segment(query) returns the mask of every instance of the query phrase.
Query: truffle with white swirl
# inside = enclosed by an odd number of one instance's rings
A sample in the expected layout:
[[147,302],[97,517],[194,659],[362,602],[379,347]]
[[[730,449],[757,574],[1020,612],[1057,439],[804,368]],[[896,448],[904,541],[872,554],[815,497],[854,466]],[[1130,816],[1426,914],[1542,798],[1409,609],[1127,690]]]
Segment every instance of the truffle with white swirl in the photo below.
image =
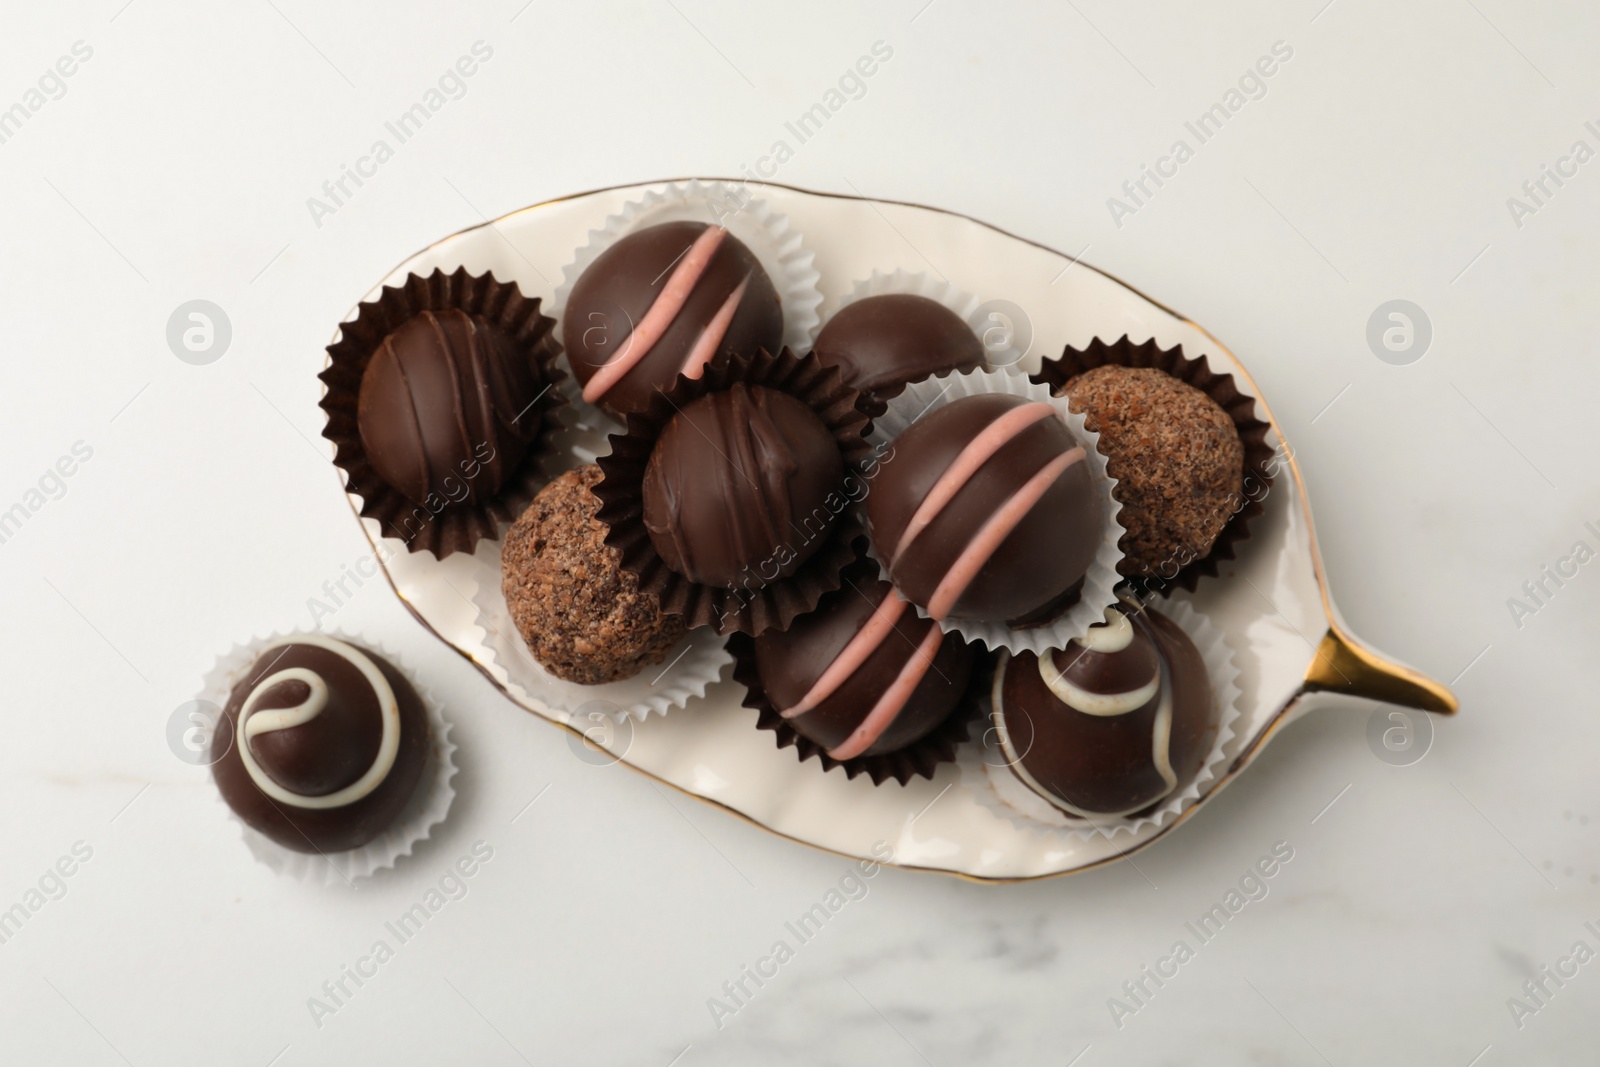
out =
[[1198,771],[1206,753],[1213,703],[1208,673],[1198,649],[1179,626],[1153,610],[1127,600],[1106,610],[1106,620],[1064,649],[1037,656],[1029,651],[1002,661],[994,683],[993,718],[995,733],[1010,769],[1028,788],[1068,815],[1091,819],[1136,815],[1150,808]]
[[341,852],[365,845],[395,821],[418,786],[429,751],[429,725],[421,700],[409,683],[390,663],[345,642],[312,633],[279,640],[261,649],[245,677],[232,690],[213,739],[213,775],[224,800],[245,823],[287,849],[308,852]]

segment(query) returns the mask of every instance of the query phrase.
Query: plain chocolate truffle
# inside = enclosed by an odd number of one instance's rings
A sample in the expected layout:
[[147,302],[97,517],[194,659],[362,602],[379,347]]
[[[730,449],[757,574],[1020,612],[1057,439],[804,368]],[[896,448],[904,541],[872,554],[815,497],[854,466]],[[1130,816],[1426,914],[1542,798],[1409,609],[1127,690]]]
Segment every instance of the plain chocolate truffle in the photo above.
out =
[[590,465],[570,470],[543,488],[508,532],[502,547],[502,587],[513,622],[535,659],[558,678],[589,686],[631,677],[650,665],[661,662],[686,633],[682,617],[661,613],[655,595],[640,590],[636,576],[620,568],[620,553],[605,544],[606,526],[594,517],[600,502],[589,490],[603,478],[599,467]]
[[563,341],[569,363],[586,399],[620,415],[643,411],[657,392],[670,386],[682,374],[697,379],[708,362],[720,356],[749,355],[760,349],[776,352],[784,337],[781,302],[771,280],[749,248],[723,228],[691,220],[659,224],[628,234],[603,251],[584,271],[573,288],[562,317]]
[[384,338],[363,373],[358,396],[358,429],[368,462],[384,482],[418,505],[431,502],[479,503],[494,497],[511,479],[543,427],[544,414],[536,404],[547,385],[534,355],[520,349],[509,334],[482,318],[457,309],[420,312]]
[[1244,448],[1231,417],[1202,391],[1160,370],[1107,364],[1071,378],[1063,387],[1072,409],[1085,415],[1087,427],[1099,433],[1099,450],[1107,457],[1108,473],[1117,480],[1115,495],[1123,505],[1118,517],[1124,529],[1122,572],[1131,576],[1170,576],[1177,568],[1209,554],[1218,535],[1242,503]]
[[986,363],[983,343],[957,314],[934,300],[916,294],[894,293],[863,298],[841,308],[819,332],[813,352],[823,363],[839,367],[847,385],[885,400],[901,392],[906,384],[935,375],[978,368]]
[[775,389],[736,382],[728,389],[701,396],[671,418],[656,440],[642,479],[643,522],[657,553],[667,566],[695,583],[731,588],[739,581],[772,582],[792,575],[824,544],[843,507],[844,462],[837,442],[824,421],[800,399]]

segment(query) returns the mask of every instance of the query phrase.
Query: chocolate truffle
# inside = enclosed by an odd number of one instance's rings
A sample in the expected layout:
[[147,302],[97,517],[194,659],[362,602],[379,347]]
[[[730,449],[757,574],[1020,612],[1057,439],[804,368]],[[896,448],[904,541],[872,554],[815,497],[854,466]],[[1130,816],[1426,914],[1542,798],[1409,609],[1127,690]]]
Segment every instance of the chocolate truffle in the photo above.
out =
[[825,422],[800,399],[778,390],[736,382],[730,388],[700,397],[673,416],[659,435],[645,470],[642,487],[643,521],[657,553],[669,568],[699,584],[733,588],[735,581],[756,575],[766,583],[790,576],[821,547],[846,503],[841,491],[845,467],[838,444]]
[[698,379],[707,363],[720,355],[752,354],[760,348],[776,352],[783,338],[781,301],[768,275],[750,250],[724,228],[691,221],[658,224],[625,236],[605,250],[585,270],[573,287],[563,317],[563,340],[569,363],[586,399],[619,414],[643,411],[655,393],[683,375]]
[[973,653],[957,633],[942,634],[936,624],[922,617],[887,583],[866,572],[831,596],[815,611],[800,617],[785,631],[768,631],[753,640],[753,656],[759,680],[768,701],[798,734],[822,747],[830,758],[841,761],[890,753],[919,741],[955,711],[966,691],[973,667]]
[[429,726],[422,702],[409,682],[386,661],[345,642],[307,633],[280,640],[262,649],[243,680],[232,690],[212,741],[214,779],[226,803],[245,823],[285,848],[305,852],[342,852],[362,846],[389,827],[410,800],[419,783],[430,749]]
[[866,497],[869,531],[877,558],[885,564],[896,587],[934,618],[1003,621],[1019,626],[1049,621],[1073,602],[1104,534],[1102,508],[1084,453],[1052,405],[1007,394],[993,393],[962,397],[921,417],[895,439]]
[[620,569],[620,553],[605,544],[607,527],[594,517],[600,502],[589,490],[604,477],[597,466],[589,465],[567,472],[542,489],[508,532],[502,547],[503,590],[512,620],[534,658],[558,678],[589,686],[631,677],[649,665],[659,663],[687,632],[682,617],[661,613],[656,596],[640,590],[636,576]]
[[1106,623],[1092,627],[1084,638],[1041,657],[1028,651],[1003,661],[995,680],[993,722],[1010,769],[1028,788],[1066,813],[1082,817],[1119,817],[1142,812],[1167,796],[1198,771],[1206,753],[1213,699],[1205,665],[1196,647],[1179,626],[1153,610],[1125,602],[1107,609]]
[[856,389],[886,399],[898,394],[906,384],[951,371],[962,371],[982,367],[986,361],[983,343],[957,314],[932,299],[912,294],[895,293],[868,297],[845,306],[828,321],[815,341],[814,354],[824,363],[840,367],[846,384]]
[[543,412],[535,406],[547,384],[533,354],[521,350],[506,332],[481,317],[456,309],[420,312],[384,338],[365,369],[359,389],[357,423],[366,458],[382,480],[416,504],[426,504],[431,499],[476,504],[494,497],[509,481],[542,429]]
[[1158,369],[1107,364],[1069,379],[1064,390],[1073,411],[1084,413],[1087,427],[1099,433],[1099,450],[1107,457],[1108,473],[1119,481],[1114,492],[1123,505],[1118,520],[1124,528],[1122,572],[1129,575],[1170,577],[1178,567],[1209,554],[1218,535],[1242,504],[1244,448],[1231,417],[1204,392]]

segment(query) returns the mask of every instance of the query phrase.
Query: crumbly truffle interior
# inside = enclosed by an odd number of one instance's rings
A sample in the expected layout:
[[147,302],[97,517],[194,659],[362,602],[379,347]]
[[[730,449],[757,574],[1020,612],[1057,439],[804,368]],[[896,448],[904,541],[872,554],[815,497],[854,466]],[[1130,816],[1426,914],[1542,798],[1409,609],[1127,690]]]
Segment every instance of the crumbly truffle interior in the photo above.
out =
[[1073,410],[1085,414],[1088,428],[1100,434],[1100,450],[1107,456],[1109,473],[1118,480],[1115,496],[1123,505],[1118,519],[1124,528],[1122,573],[1129,575],[1170,578],[1183,566],[1210,553],[1215,540],[1242,503],[1244,452],[1238,432],[1228,414],[1202,391],[1158,369],[1104,365],[1070,379],[1064,387]]
[[598,466],[588,465],[565,473],[543,488],[509,531],[502,546],[503,589],[513,621],[534,657],[554,675],[579,684],[598,684],[630,677],[661,661],[686,633],[681,616],[663,614],[654,595],[640,590],[636,577],[621,570],[619,553],[605,544],[606,526],[594,517],[600,503],[590,490],[603,476]]

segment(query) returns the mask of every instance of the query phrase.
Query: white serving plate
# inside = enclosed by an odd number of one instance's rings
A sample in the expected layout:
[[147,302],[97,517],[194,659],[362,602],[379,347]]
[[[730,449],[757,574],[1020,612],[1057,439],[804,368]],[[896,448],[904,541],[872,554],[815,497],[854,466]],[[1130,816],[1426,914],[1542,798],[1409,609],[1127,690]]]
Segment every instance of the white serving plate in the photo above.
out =
[[[1036,833],[999,818],[976,801],[950,763],[931,780],[874,787],[864,775],[853,781],[776,747],[773,734],[755,729],[756,712],[741,707],[742,688],[726,678],[686,707],[603,731],[541,701],[540,693],[513,683],[487,643],[472,600],[480,583],[499,583],[498,571],[479,556],[458,553],[442,561],[389,540],[385,576],[419,621],[482,670],[517,705],[559,726],[579,728],[621,762],[677,789],[796,841],[852,857],[871,858],[875,842],[892,846],[895,866],[943,872],[981,881],[1015,881],[1080,871],[1128,855],[1178,826],[1255,758],[1283,725],[1321,703],[1357,696],[1448,715],[1457,705],[1447,688],[1363,647],[1348,634],[1329,596],[1300,474],[1259,391],[1239,361],[1204,329],[1085,263],[966,217],[927,207],[765,185],[746,188],[786,216],[816,257],[826,310],[874,270],[938,274],[980,300],[1004,299],[1026,311],[1034,338],[1021,367],[1030,372],[1069,343],[1082,348],[1096,336],[1111,342],[1124,334],[1208,357],[1214,369],[1234,373],[1272,427],[1268,441],[1286,460],[1238,558],[1189,600],[1227,634],[1241,672],[1237,752],[1202,799],[1164,827],[1108,838]],[[400,264],[362,300],[413,272],[490,271],[549,301],[574,250],[624,204],[667,182],[596,191],[536,205],[447,237]],[[361,524],[375,546],[383,540],[374,519]]]

